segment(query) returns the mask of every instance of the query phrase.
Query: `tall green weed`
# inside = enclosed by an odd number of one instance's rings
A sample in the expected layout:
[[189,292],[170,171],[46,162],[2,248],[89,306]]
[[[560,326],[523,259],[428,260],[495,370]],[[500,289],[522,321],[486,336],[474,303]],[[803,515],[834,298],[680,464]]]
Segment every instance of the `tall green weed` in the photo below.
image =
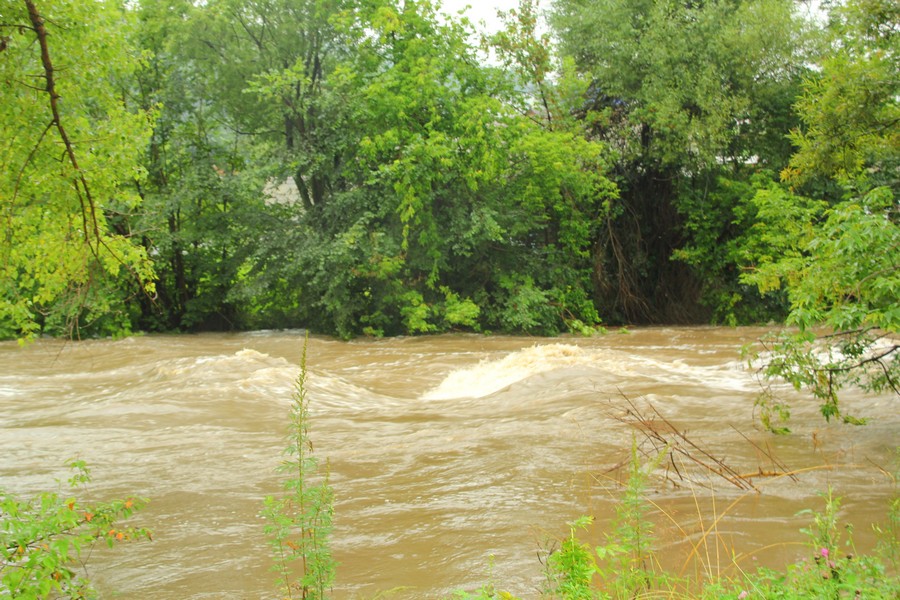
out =
[[277,583],[284,598],[308,600],[323,600],[328,597],[334,582],[336,564],[331,554],[329,542],[333,520],[333,493],[330,486],[327,465],[323,471],[313,450],[309,427],[309,405],[307,393],[307,339],[303,348],[299,375],[295,381],[290,414],[290,426],[285,451],[286,459],[278,470],[287,477],[283,482],[283,492],[279,497],[269,496],[265,499],[262,514],[267,521],[265,528],[274,560],[273,570],[277,575]]

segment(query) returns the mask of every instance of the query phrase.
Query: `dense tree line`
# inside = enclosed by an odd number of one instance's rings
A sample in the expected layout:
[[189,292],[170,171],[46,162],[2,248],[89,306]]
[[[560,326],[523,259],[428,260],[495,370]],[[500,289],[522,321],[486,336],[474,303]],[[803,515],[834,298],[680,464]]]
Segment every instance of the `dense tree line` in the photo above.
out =
[[[443,15],[431,0],[156,0],[147,2],[4,0],[0,2],[0,195],[4,235],[0,241],[0,337],[74,333],[82,335],[302,326],[343,337],[466,330],[534,333],[591,332],[604,324],[784,321],[806,328],[826,321],[839,331],[863,331],[847,342],[866,360],[870,332],[896,331],[900,319],[898,269],[898,5],[896,0],[848,0],[816,15],[790,0],[555,0],[544,12],[531,0],[505,15],[502,29],[481,38],[466,17]],[[897,386],[894,364],[879,384]]]

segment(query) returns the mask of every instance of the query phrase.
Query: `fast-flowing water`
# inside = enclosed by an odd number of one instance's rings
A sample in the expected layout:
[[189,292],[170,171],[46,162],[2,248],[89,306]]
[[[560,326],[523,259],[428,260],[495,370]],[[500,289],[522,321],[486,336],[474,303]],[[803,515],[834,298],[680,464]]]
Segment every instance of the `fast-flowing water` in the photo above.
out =
[[[793,560],[806,553],[798,530],[809,522],[798,510],[823,506],[817,493],[832,487],[843,500],[842,518],[852,522],[861,552],[875,543],[870,524],[885,519],[887,502],[895,492],[890,476],[900,422],[894,396],[846,398],[847,408],[872,422],[861,428],[825,424],[813,403],[788,389],[781,390],[796,402],[791,435],[777,437],[759,430],[752,412],[758,384],[740,361],[739,347],[763,334],[761,329],[651,328],[593,338],[529,338],[458,335],[344,342],[312,337],[307,350],[314,450],[328,462],[336,498],[332,546],[339,565],[335,598],[370,598],[392,589],[392,598],[439,598],[458,588],[473,589],[490,580],[524,597],[536,597],[541,581],[540,549],[567,532],[566,522],[588,513],[598,518],[585,539],[601,543],[612,517],[633,439],[649,454],[656,433],[687,454],[673,454],[666,477],[653,479],[648,496],[668,514],[657,518],[662,555],[676,569],[706,565],[725,571]],[[77,456],[91,464],[94,480],[88,493],[100,499],[136,495],[151,499],[135,522],[152,528],[155,539],[93,553],[89,570],[106,598],[276,598],[260,512],[263,497],[280,489],[275,469],[281,460],[293,379],[297,376],[304,336],[299,332],[134,337],[117,341],[39,341],[20,349],[15,343],[0,343],[0,486],[19,495],[52,488],[67,475],[65,461]],[[749,479],[758,491],[742,489],[695,463],[706,452]],[[647,422],[634,424],[636,412]]]

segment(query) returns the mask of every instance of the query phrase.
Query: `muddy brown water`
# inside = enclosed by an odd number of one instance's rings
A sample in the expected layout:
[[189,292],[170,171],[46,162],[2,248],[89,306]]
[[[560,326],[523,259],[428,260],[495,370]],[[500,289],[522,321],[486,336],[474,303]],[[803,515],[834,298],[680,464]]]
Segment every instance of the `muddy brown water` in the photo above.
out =
[[[666,513],[655,517],[662,558],[670,567],[692,573],[707,568],[725,573],[798,559],[808,553],[799,530],[809,522],[798,510],[823,506],[818,493],[831,487],[844,499],[840,517],[852,524],[860,552],[873,546],[872,523],[882,523],[895,488],[890,478],[899,422],[896,397],[850,394],[845,401],[855,414],[872,418],[862,429],[824,423],[814,404],[783,388],[796,402],[790,436],[775,437],[758,429],[752,411],[758,383],[740,360],[739,348],[765,332],[760,328],[651,328],[587,339],[453,335],[344,342],[314,337],[309,341],[308,360],[313,442],[318,455],[329,461],[336,502],[332,546],[339,565],[334,598],[371,598],[391,590],[390,598],[441,598],[458,589],[472,590],[489,580],[526,598],[537,597],[542,580],[539,550],[567,532],[566,522],[589,513],[597,520],[584,539],[600,544],[613,516],[632,438],[647,445],[645,434],[621,421],[631,403],[646,414],[658,410],[653,427],[671,426],[742,474],[765,472],[752,480],[759,491],[740,490],[718,477],[679,461],[684,480],[670,467],[669,480],[654,478],[647,496]],[[263,497],[276,491],[293,378],[297,375],[304,335],[297,331],[136,337],[115,341],[0,343],[0,487],[22,495],[53,487],[66,476],[65,461],[76,456],[91,464],[94,480],[88,493],[100,499],[135,494],[151,499],[134,523],[152,527],[154,540],[93,552],[89,568],[104,598],[275,598],[260,511]],[[767,475],[787,468],[795,477]]]

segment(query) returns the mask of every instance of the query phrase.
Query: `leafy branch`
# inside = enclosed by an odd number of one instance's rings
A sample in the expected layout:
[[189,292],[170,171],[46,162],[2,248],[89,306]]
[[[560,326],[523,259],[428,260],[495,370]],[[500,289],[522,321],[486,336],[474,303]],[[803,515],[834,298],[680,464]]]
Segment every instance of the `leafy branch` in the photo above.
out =
[[[83,230],[86,240],[90,240],[92,233],[97,244],[96,248],[88,241],[89,246],[94,256],[98,258],[99,247],[102,242],[102,237],[96,213],[96,207],[88,181],[80,167],[71,141],[62,120],[59,108],[59,100],[60,96],[57,90],[53,64],[51,59],[48,41],[48,33],[44,25],[45,21],[32,0],[24,0],[28,10],[29,17],[41,51],[41,61],[44,72],[45,86],[44,90],[49,98],[49,104],[52,117],[51,126],[55,128],[64,146],[65,154],[74,170],[75,174],[72,184],[81,205]],[[38,143],[42,141],[44,136],[42,135]]]
[[[868,392],[877,393],[889,390],[900,397],[898,382],[900,375],[900,344],[878,345],[888,334],[873,328],[860,328],[849,331],[840,331],[818,337],[809,332],[773,334],[760,340],[763,351],[749,353],[749,365],[759,364],[755,371],[761,378],[770,381],[776,378],[787,382],[797,390],[806,389],[816,398],[823,400],[819,410],[826,419],[836,418],[847,424],[863,424],[866,420],[847,414],[840,408],[839,391],[849,385],[855,385]],[[789,408],[767,381],[757,401],[763,423],[771,431],[782,433],[790,431],[783,425],[791,414]],[[783,424],[778,426],[774,425],[773,416]]]
[[[21,499],[0,490],[0,596],[28,598],[44,598],[53,597],[86,598],[92,591],[85,564],[92,548],[100,539],[111,546],[118,542],[144,538],[151,539],[151,533],[147,529],[119,525],[120,521],[128,518],[144,505],[144,499],[128,498],[105,503],[83,504],[73,497],[65,497],[55,493],[45,493],[31,499]],[[73,461],[70,465],[76,473],[68,482],[72,488],[78,487],[90,482],[90,472],[83,461]],[[74,568],[76,564],[80,565],[81,574]]]

